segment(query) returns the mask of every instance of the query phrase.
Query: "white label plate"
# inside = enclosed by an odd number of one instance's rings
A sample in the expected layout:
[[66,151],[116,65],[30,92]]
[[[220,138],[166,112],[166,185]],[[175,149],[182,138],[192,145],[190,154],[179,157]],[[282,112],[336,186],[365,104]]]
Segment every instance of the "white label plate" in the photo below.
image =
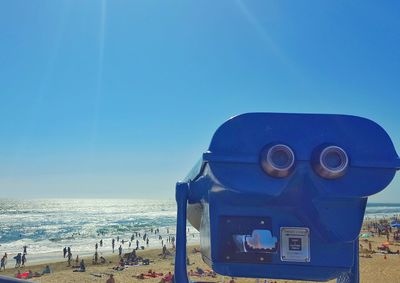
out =
[[281,261],[290,262],[310,262],[310,233],[309,228],[299,227],[280,227],[280,247]]

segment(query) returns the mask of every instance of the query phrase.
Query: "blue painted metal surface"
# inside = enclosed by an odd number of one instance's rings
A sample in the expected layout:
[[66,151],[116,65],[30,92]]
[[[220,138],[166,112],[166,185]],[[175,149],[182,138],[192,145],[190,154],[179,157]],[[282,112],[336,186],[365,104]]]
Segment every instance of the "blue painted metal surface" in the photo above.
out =
[[6,283],[6,282],[10,283],[14,283],[27,282],[26,280],[22,280],[15,278],[8,277],[4,276],[0,276],[0,283],[4,283],[2,282]]
[[175,271],[175,282],[188,282],[184,260],[186,256],[186,215],[193,226],[200,231],[202,258],[218,273],[226,276],[326,281],[335,278],[342,283],[359,283],[358,256],[358,237],[362,223],[368,196],[379,192],[389,184],[400,167],[400,160],[388,135],[380,126],[369,120],[355,116],[337,115],[258,113],[250,113],[237,116],[227,121],[215,132],[208,150],[184,180],[177,184],[176,195],[178,206],[177,237],[177,249]]

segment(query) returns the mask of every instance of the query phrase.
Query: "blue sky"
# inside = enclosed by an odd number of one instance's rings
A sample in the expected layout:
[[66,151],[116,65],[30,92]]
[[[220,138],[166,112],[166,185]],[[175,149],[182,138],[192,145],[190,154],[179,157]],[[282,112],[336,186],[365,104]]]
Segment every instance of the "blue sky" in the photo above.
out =
[[[0,197],[133,197],[174,198],[174,183],[184,176],[207,147],[214,131],[222,122],[234,115],[246,112],[288,112],[352,114],[367,117],[381,124],[391,136],[396,148],[400,151],[399,113],[400,97],[400,20],[398,16],[400,2],[396,1],[168,1],[52,1],[31,1],[13,0],[0,3]],[[389,188],[371,199],[377,201],[400,202],[400,175]]]

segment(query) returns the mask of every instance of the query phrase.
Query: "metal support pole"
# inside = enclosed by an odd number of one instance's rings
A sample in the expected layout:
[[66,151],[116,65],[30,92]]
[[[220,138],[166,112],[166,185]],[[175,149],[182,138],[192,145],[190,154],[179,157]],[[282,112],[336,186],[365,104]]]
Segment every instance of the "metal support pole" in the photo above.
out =
[[177,215],[177,220],[176,243],[176,249],[174,273],[174,283],[189,283],[187,272],[186,261],[187,254],[186,253],[186,219],[187,209],[188,187],[188,183],[177,183],[176,188]]
[[358,283],[360,282],[359,269],[359,241],[358,239],[354,241],[354,256],[353,265],[350,272],[342,274],[341,276],[337,278],[337,283]]

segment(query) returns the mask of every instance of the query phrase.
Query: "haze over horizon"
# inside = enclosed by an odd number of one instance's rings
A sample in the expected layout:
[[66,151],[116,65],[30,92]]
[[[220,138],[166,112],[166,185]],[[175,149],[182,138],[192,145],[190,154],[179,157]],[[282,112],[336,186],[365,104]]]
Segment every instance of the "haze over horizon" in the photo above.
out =
[[[398,15],[400,1],[309,1],[307,5],[292,1],[247,2],[239,0],[233,1],[170,2],[154,1],[50,1],[31,1],[13,0],[0,3],[0,33],[2,37],[0,47],[0,198],[146,198],[173,199],[175,183],[184,177],[207,148],[215,130],[229,117],[247,112],[330,113],[362,116],[377,122],[388,132],[398,153],[400,149],[400,69],[400,21]],[[370,198],[371,202],[400,202],[400,171],[385,191]]]

